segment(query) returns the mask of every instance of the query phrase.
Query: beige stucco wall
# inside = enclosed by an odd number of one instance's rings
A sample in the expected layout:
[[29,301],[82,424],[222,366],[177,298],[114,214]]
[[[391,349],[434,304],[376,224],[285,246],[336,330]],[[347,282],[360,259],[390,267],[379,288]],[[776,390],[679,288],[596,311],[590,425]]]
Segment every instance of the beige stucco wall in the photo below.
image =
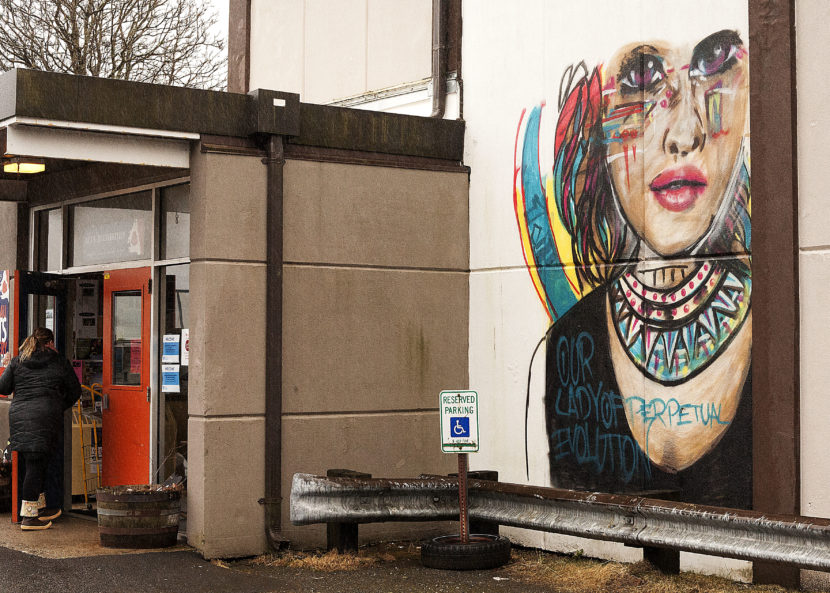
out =
[[[17,216],[18,206],[16,202],[0,202],[0,270],[15,270],[17,266]],[[9,436],[8,411],[10,403],[7,399],[0,399],[0,445],[4,448]]]
[[[830,19],[830,5],[824,0],[796,0],[796,70],[798,126],[797,130],[798,188],[800,335],[801,513],[808,516],[830,517],[830,475],[827,471],[827,446],[830,422],[827,387],[830,382],[830,367],[827,363],[827,333],[830,326],[830,244],[830,213],[826,188],[826,131],[830,123],[825,103],[830,87],[825,70],[826,58],[830,49],[826,25]],[[803,585],[809,589],[829,590],[830,584],[827,573],[803,572]]]
[[300,93],[304,102],[325,103],[374,90],[423,79],[430,75],[431,19],[432,0],[281,0],[253,0],[251,4],[251,57],[250,88],[268,88]]
[[[465,229],[467,214],[467,173],[446,173],[289,160],[285,165],[284,234],[282,488],[287,503],[293,472],[324,473],[327,468],[345,467],[391,477],[452,472],[454,459],[439,452],[437,396],[440,389],[467,386],[468,239]],[[265,407],[264,356],[266,295],[265,276],[266,169],[259,158],[200,152],[198,146],[191,155],[191,307],[192,311],[189,428],[188,540],[207,558],[252,555],[266,550],[263,508],[257,501],[264,496]],[[282,534],[296,546],[324,544],[324,527],[291,528],[288,505],[283,503]],[[363,536],[413,533],[412,527],[384,527],[362,529]],[[436,526],[418,526],[414,532],[433,533]]]
[[[329,468],[346,468],[370,473],[377,477],[409,477],[424,473],[448,473],[454,470],[455,457],[439,452],[437,396],[442,388],[466,388],[468,300],[467,175],[329,163],[287,161],[285,169],[285,244],[283,334],[283,489],[286,497],[294,472],[322,474]],[[324,526],[292,527],[288,521],[288,505],[283,505],[283,535],[299,546],[324,544]],[[363,537],[434,533],[435,526],[412,524],[402,527],[385,525],[360,528]]]
[[0,232],[0,269],[13,270],[17,267],[17,214],[18,206],[16,202],[0,202],[0,228],[3,232]]
[[263,507],[257,501],[264,496],[265,408],[265,272],[266,170],[260,158],[202,153],[197,145],[191,156],[191,320],[191,359],[188,404],[188,541],[207,558],[255,555],[266,550]]

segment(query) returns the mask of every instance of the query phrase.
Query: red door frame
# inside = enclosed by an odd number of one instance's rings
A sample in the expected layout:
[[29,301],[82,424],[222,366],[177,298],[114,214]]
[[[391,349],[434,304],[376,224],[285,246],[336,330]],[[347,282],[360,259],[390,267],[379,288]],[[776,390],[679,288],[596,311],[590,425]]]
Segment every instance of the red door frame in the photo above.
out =
[[[151,301],[150,289],[151,267],[138,268],[112,271],[104,274],[103,290],[104,310],[103,330],[104,340],[103,365],[103,391],[108,401],[108,409],[103,411],[102,433],[103,455],[102,480],[105,486],[147,483],[150,471],[150,405],[148,396],[150,387]],[[126,291],[141,291],[141,373],[140,386],[112,385],[113,363],[113,294]]]

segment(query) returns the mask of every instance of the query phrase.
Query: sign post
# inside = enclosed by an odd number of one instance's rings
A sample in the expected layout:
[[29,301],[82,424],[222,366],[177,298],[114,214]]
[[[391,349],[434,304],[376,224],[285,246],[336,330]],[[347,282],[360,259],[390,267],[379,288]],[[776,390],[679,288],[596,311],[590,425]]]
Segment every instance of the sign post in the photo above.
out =
[[442,391],[439,396],[439,401],[441,420],[442,453],[458,453],[459,506],[460,510],[460,539],[463,544],[469,543],[469,519],[467,477],[468,464],[467,453],[479,451],[478,417],[478,394],[474,391]]

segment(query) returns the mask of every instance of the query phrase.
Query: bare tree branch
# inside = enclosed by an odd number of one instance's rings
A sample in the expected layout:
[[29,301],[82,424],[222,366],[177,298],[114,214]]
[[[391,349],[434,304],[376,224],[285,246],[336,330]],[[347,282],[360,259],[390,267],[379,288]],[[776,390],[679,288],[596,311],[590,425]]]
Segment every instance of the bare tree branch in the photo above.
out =
[[223,58],[224,39],[214,31],[218,16],[200,0],[0,0],[0,70],[20,67],[77,74],[210,89],[224,89],[226,81],[225,62]]

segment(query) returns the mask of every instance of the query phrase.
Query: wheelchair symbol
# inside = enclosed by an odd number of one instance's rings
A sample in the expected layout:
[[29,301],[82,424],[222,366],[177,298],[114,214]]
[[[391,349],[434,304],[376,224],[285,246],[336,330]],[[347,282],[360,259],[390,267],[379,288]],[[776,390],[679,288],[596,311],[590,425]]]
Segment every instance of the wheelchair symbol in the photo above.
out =
[[470,419],[469,417],[450,417],[451,436],[454,438],[470,437],[470,429],[469,425]]

